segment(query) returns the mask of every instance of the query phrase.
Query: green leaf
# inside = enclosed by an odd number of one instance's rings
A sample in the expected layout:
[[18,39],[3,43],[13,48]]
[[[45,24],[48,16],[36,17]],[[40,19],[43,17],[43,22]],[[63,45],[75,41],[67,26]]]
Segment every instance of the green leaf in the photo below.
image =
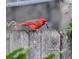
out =
[[68,38],[72,38],[72,22],[70,21],[66,27],[66,33],[68,37]]
[[26,54],[22,53],[21,53],[14,59],[27,59]]
[[45,57],[42,59],[55,59],[55,54],[50,54]]
[[30,53],[28,52],[30,52],[32,48],[27,48],[25,52],[26,55]]
[[6,59],[14,59],[14,55],[18,54],[17,53],[22,51],[23,49],[24,48],[19,48],[10,53],[6,56]]
[[[7,53],[6,59],[28,59],[28,55],[31,49],[32,48],[27,48],[25,51],[23,48],[19,48],[15,50],[8,54]],[[19,53],[18,55],[17,57],[17,53]],[[16,56],[15,58],[13,57]],[[24,50],[24,54],[23,52]]]

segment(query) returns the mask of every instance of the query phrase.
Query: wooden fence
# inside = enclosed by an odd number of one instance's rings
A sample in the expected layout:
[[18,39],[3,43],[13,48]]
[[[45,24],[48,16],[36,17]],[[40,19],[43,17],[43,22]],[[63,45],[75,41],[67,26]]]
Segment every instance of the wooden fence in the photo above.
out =
[[[7,30],[6,33],[7,33],[6,40],[6,52],[8,53],[17,48],[20,47],[26,48],[31,47],[32,49],[32,51],[31,51],[29,59],[42,59],[43,56],[45,56],[50,53],[55,53],[56,54],[56,58],[54,59],[71,59],[71,50],[69,50],[69,47],[66,36],[63,36],[63,38],[61,38],[60,34],[56,31],[55,30],[51,31],[35,32],[30,32],[28,33],[24,31],[15,31]],[[63,53],[62,56],[58,53],[56,53],[61,51]],[[61,50],[60,48],[61,46]]]

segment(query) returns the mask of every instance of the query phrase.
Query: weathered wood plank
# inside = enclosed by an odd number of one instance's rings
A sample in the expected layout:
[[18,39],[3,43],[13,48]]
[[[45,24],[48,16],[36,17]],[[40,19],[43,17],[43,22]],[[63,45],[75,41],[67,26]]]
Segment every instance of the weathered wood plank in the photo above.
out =
[[[50,53],[55,53],[56,54],[56,58],[54,59],[60,59],[60,54],[56,52],[60,52],[60,35],[59,34],[57,31],[45,31],[41,33],[42,32],[32,32],[28,33],[24,31],[11,31],[7,30],[6,33],[7,33],[6,40],[6,52],[8,53],[13,50],[19,47],[28,48],[26,47],[31,47],[32,49],[32,50],[29,56],[29,59],[42,59],[42,57],[43,57]],[[69,45],[70,43],[69,41],[68,43],[68,38],[67,37],[63,35],[62,42],[62,51],[61,52],[63,52],[62,55],[62,59],[71,59],[71,52],[72,52]]]
[[[56,32],[58,31],[47,31],[49,32],[44,32],[42,35],[42,57],[50,53],[54,53],[60,51],[60,47],[59,49],[60,45],[60,35]],[[54,59],[59,59],[59,54],[56,54],[56,58]]]
[[[21,47],[28,48],[26,47],[31,47],[32,49],[31,53],[30,54],[29,59],[42,59],[43,56],[45,56],[50,53],[55,53],[54,49],[55,50],[59,50],[57,51],[61,50],[59,49],[60,45],[59,47],[60,43],[60,38],[59,34],[55,31],[45,31],[41,33],[42,32],[33,32],[27,33],[24,31],[15,31],[9,32],[8,30],[7,35],[9,34],[10,35],[6,37],[9,38],[9,42],[7,38],[7,51],[9,52],[16,48]],[[57,56],[56,54],[56,59],[60,58],[59,57],[59,53]]]
[[10,49],[9,47],[10,51],[11,51],[15,49],[20,47],[24,47],[27,48],[28,46],[28,36],[25,32],[21,31],[23,32],[19,31],[17,32],[15,31],[13,32],[11,32],[10,35]]
[[71,47],[70,44],[69,40],[71,40],[66,37],[68,36],[64,36],[62,40],[63,45],[62,43],[63,47],[62,48],[63,54],[62,55],[62,59],[72,59],[72,51],[70,47]]
[[10,31],[7,30],[6,33],[7,33],[6,36],[6,53],[9,53],[10,49]]
[[29,44],[30,42],[30,47],[32,47],[32,50],[30,54],[30,59],[40,59],[41,58],[40,53],[41,55],[40,50],[41,46],[39,45],[41,44],[40,39],[40,33],[30,33],[29,41],[30,39]]

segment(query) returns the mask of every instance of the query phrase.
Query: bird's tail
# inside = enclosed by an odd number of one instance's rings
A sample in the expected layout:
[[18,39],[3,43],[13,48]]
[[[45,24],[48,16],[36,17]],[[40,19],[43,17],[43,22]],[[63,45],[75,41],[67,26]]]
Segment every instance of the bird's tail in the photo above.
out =
[[16,22],[14,21],[10,21],[12,22],[5,24],[9,27],[16,24]]

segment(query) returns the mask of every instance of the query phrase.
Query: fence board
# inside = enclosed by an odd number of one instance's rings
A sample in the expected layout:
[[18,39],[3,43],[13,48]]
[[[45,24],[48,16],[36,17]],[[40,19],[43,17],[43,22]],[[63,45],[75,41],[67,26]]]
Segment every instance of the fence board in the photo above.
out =
[[[6,44],[6,49],[7,53],[8,53],[15,49],[19,47],[28,48],[26,47],[31,47],[32,48],[31,52],[29,56],[29,59],[41,59],[48,54],[53,53],[57,54],[56,55],[56,58],[54,59],[60,59],[60,54],[56,52],[60,52],[60,36],[58,32],[54,30],[53,31],[49,31],[37,32],[32,32],[28,33],[24,31],[11,31],[7,30],[6,34],[7,32],[7,36],[6,39],[7,37]],[[63,54],[62,59],[69,59],[67,58],[71,59],[70,56],[70,52],[66,52],[71,50],[68,49],[67,39],[65,36],[62,40],[63,44],[62,50],[63,52],[65,48],[66,49],[64,53]]]

